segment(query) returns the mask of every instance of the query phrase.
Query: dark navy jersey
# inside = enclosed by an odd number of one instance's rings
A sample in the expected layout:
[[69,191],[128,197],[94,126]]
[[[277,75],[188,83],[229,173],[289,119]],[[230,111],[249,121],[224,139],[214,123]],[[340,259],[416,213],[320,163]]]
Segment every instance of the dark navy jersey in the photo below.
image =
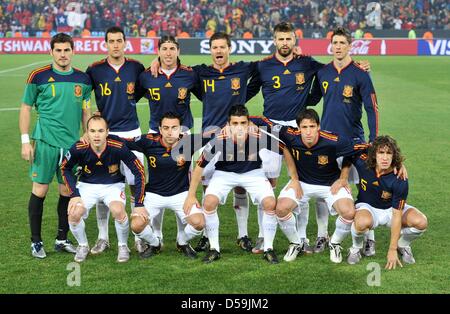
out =
[[358,138],[365,142],[364,129],[361,121],[362,115],[362,107],[363,103],[367,114],[369,130],[370,130],[369,141],[372,142],[378,134],[378,106],[375,91],[369,74],[352,62],[346,67],[339,71],[335,67],[332,61],[317,72],[317,79],[311,92],[313,98],[319,99],[322,94],[324,99],[323,106],[323,110],[321,122],[321,128],[325,130],[349,137]]
[[139,76],[145,69],[143,65],[138,61],[131,59],[125,58],[125,63],[116,71],[108,62],[106,58],[89,66],[86,72],[91,79],[95,95],[97,107],[101,114],[108,121],[110,131],[117,132],[134,130],[139,128],[139,123],[135,105],[144,94],[143,90],[139,89],[139,84],[138,80]]
[[356,203],[366,203],[376,208],[383,209],[387,209],[391,208],[402,210],[406,202],[408,191],[408,181],[406,180],[400,179],[392,172],[382,175],[378,175],[375,169],[368,168],[366,161],[367,159],[367,154],[362,154],[353,158],[353,163],[357,169],[360,180],[359,188]]
[[247,101],[257,94],[261,86],[264,100],[264,110],[263,115],[270,119],[285,121],[295,120],[299,112],[306,108],[308,97],[314,77],[318,70],[323,67],[323,64],[308,56],[299,56],[286,63],[281,61],[274,55],[271,56],[258,62],[257,63],[257,73],[251,80],[248,86]]
[[264,148],[269,150],[278,148],[279,141],[258,130],[255,131],[249,130],[247,138],[241,144],[234,141],[231,134],[226,129],[222,129],[221,133],[213,139],[207,143],[197,163],[200,167],[204,168],[212,159],[216,154],[220,154],[218,160],[215,165],[215,169],[221,171],[239,173],[244,173],[261,168],[262,162],[258,152]]
[[197,73],[199,80],[199,96],[203,104],[202,125],[202,130],[205,132],[216,130],[224,127],[227,122],[228,114],[231,107],[238,104],[245,104],[247,92],[247,83],[249,78],[255,74],[255,63],[238,62],[232,63],[224,69],[218,70],[212,66],[202,65],[194,66],[193,69]]
[[179,142],[171,148],[165,146],[159,133],[154,134],[146,134],[126,141],[127,148],[143,152],[147,159],[148,169],[148,182],[145,188],[146,191],[163,196],[171,196],[189,190],[189,173],[192,154],[202,146],[202,142],[197,142],[192,139],[195,135],[182,135]]
[[77,165],[81,167],[81,173],[79,179],[80,182],[95,184],[110,184],[124,182],[125,178],[120,171],[120,165],[122,160],[131,171],[135,177],[135,183],[136,191],[135,200],[136,206],[143,206],[145,185],[144,187],[145,177],[144,166],[119,138],[111,135],[107,140],[106,149],[99,155],[94,152],[90,145],[80,142],[76,142],[70,149],[63,160],[61,167],[61,171],[64,182],[71,194],[71,197],[80,196],[78,189],[76,187],[76,179],[71,170]]
[[179,64],[175,72],[168,76],[165,74],[159,75],[155,78],[148,69],[142,73],[139,78],[140,85],[146,92],[146,97],[149,101],[150,113],[150,118],[149,125],[150,129],[157,131],[161,117],[167,112],[174,112],[180,115],[182,119],[182,125],[189,129],[193,127],[193,118],[190,107],[191,91],[196,90],[198,81],[196,73],[190,68]]
[[279,135],[284,144],[281,143],[281,147],[286,146],[289,150],[294,159],[296,166],[299,180],[305,183],[314,185],[331,186],[340,176],[340,170],[336,158],[343,156],[350,156],[367,147],[367,145],[361,144],[356,142],[350,138],[341,136],[324,131],[319,131],[319,136],[317,141],[313,146],[309,148],[305,146],[301,138],[301,131],[289,127],[283,126],[280,131]]

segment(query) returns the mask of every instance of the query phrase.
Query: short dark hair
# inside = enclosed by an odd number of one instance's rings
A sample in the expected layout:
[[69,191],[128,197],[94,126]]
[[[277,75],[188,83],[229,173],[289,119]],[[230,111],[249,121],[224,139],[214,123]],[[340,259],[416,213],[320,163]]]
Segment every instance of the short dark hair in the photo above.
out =
[[93,121],[100,121],[100,120],[104,121],[105,125],[106,125],[106,129],[109,129],[109,127],[108,123],[104,117],[99,114],[94,114],[88,119],[86,125],[86,129],[88,129],[89,125],[90,122]]
[[374,142],[369,146],[368,153],[368,157],[366,162],[369,168],[375,169],[376,165],[377,165],[376,160],[376,155],[379,149],[387,147],[392,154],[393,154],[391,166],[396,169],[400,169],[405,158],[401,153],[400,149],[395,139],[388,135],[383,135],[375,138]]
[[162,35],[158,42],[158,49],[160,49],[162,44],[167,43],[172,43],[176,45],[177,49],[179,49],[179,44],[175,37],[171,35]]
[[70,43],[71,48],[73,51],[74,47],[74,42],[71,36],[65,33],[59,33],[55,35],[52,38],[50,43],[52,51],[54,49],[54,45],[57,43]]
[[228,34],[221,32],[216,32],[210,37],[209,44],[210,48],[212,46],[212,42],[215,40],[219,40],[222,39],[226,40],[228,48],[229,47],[231,47],[231,38]]
[[352,41],[350,32],[346,29],[343,27],[338,27],[334,29],[331,38],[331,42],[333,41],[333,37],[337,35],[340,36],[344,36],[347,40],[350,45]]
[[311,120],[315,121],[319,126],[320,122],[320,119],[318,113],[313,109],[307,109],[303,110],[298,114],[296,119],[297,125],[300,125],[301,121],[302,121],[305,119]]
[[295,33],[294,25],[288,22],[280,22],[282,23],[278,23],[274,28],[274,36],[275,34],[275,33],[280,32],[287,33],[291,32]]
[[161,117],[159,122],[159,126],[163,125],[162,124],[163,119],[177,119],[181,126],[182,121],[181,116],[178,114],[174,112],[165,112]]
[[237,105],[233,105],[230,109],[228,115],[228,121],[230,121],[232,115],[233,116],[246,116],[248,119],[249,115],[249,112],[247,108],[243,105],[239,104]]
[[108,40],[108,34],[111,33],[122,33],[123,37],[123,40],[126,41],[126,37],[123,29],[117,26],[112,26],[106,30],[105,37],[105,42],[109,41]]

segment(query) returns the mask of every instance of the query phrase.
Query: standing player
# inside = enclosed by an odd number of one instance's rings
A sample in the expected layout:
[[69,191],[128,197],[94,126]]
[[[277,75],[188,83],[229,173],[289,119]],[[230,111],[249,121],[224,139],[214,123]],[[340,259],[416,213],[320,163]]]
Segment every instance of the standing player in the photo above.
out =
[[[194,204],[198,204],[196,197],[196,192],[204,168],[216,155],[220,156],[216,164],[216,169],[205,192],[203,206],[205,217],[205,229],[210,242],[210,248],[203,260],[206,263],[210,263],[220,258],[219,233],[219,220],[217,212],[217,205],[225,203],[229,191],[237,186],[245,188],[254,203],[261,203],[264,209],[263,228],[265,237],[268,233],[275,235],[277,224],[275,214],[275,200],[272,188],[261,167],[262,163],[258,152],[263,148],[271,149],[271,140],[261,139],[262,133],[249,130],[249,119],[248,110],[242,105],[235,105],[229,111],[227,128],[223,129],[221,133],[207,144],[198,161],[192,176],[189,193],[184,205],[184,210],[188,212]],[[277,258],[269,241],[265,241],[265,247],[264,258],[271,263],[278,263]]]
[[336,229],[330,240],[330,260],[335,263],[340,263],[342,259],[342,250],[341,243],[350,232],[351,224],[355,214],[353,199],[349,189],[341,187],[342,183],[337,179],[344,178],[350,167],[346,165],[341,171],[336,160],[338,156],[348,156],[355,153],[359,150],[364,149],[367,145],[358,144],[350,138],[340,136],[320,130],[320,122],[317,112],[312,109],[306,109],[300,113],[297,119],[298,130],[282,127],[280,137],[294,158],[303,195],[301,199],[297,199],[293,192],[286,187],[279,194],[276,211],[280,223],[280,227],[291,243],[283,260],[293,261],[302,249],[303,244],[296,231],[296,219],[291,213],[295,210],[303,210],[301,203],[308,202],[310,198],[323,198],[332,214],[339,214],[336,224]]
[[[120,163],[125,163],[135,177],[137,190],[135,207],[143,209],[145,176],[143,165],[131,151],[120,141],[108,136],[108,126],[106,120],[100,116],[93,115],[87,122],[88,143],[78,142],[74,144],[66,155],[61,165],[61,172],[67,188],[70,192],[71,199],[68,208],[70,230],[78,241],[78,245],[74,261],[83,262],[87,257],[89,250],[88,242],[85,230],[85,222],[92,207],[100,201],[107,205],[114,217],[118,243],[117,262],[127,262],[129,258],[129,251],[127,243],[129,231],[129,221],[125,209],[126,202],[124,177],[120,171]],[[76,166],[80,166],[82,170],[78,184],[77,179],[71,170]]]
[[[294,56],[294,49],[296,42],[295,29],[291,23],[283,22],[276,25],[274,29],[274,43],[277,51],[271,56],[257,62],[257,74],[253,77],[248,86],[247,101],[256,95],[261,87],[264,100],[263,115],[274,123],[295,128],[297,127],[296,118],[299,112],[306,108],[308,97],[314,77],[323,64],[308,56]],[[314,250],[319,253],[324,250],[328,234],[328,208],[323,199],[317,199],[317,209],[316,213],[318,228],[318,236]],[[272,169],[266,169],[266,174],[274,187],[281,172],[282,160],[283,156],[266,150],[261,153],[265,165],[270,164]],[[300,236],[305,244],[304,249],[308,252],[313,252],[307,243],[306,230],[309,214],[309,203],[304,203],[297,222]],[[261,233],[252,252],[261,254],[262,240]],[[260,219],[262,211],[258,210],[258,218]]]
[[408,193],[408,182],[398,178],[393,171],[396,167],[398,171],[402,166],[403,157],[395,140],[389,136],[380,136],[374,139],[373,144],[369,147],[368,154],[363,154],[354,160],[354,164],[357,168],[360,180],[359,191],[356,203],[356,213],[352,229],[353,244],[348,257],[348,264],[357,264],[361,258],[360,251],[363,247],[364,233],[379,226],[383,225],[391,228],[391,235],[386,267],[388,269],[395,269],[397,264],[402,267],[397,254],[401,256],[404,263],[411,264],[415,263],[411,248],[411,242],[423,234],[428,225],[426,216],[413,206],[406,204],[406,200]]
[[158,54],[159,58],[161,75],[154,77],[151,73],[151,69],[148,69],[142,73],[139,78],[140,87],[145,90],[149,103],[150,113],[149,128],[150,132],[157,133],[159,128],[159,123],[164,113],[169,112],[177,113],[181,118],[182,131],[185,132],[193,127],[193,118],[190,106],[191,91],[196,93],[197,89],[198,81],[196,74],[192,69],[181,64],[179,58],[180,51],[178,42],[173,36],[167,35],[161,37],[158,43]]
[[[158,52],[161,72],[163,74],[156,77],[152,75],[149,68],[139,76],[140,87],[146,91],[146,96],[149,101],[150,112],[149,129],[149,133],[157,133],[161,119],[165,113],[170,112],[177,113],[182,119],[181,124],[183,132],[188,132],[193,126],[193,119],[190,105],[191,91],[195,92],[198,84],[197,75],[191,68],[181,65],[178,57],[180,52],[178,43],[174,37],[169,35],[161,37],[158,43]],[[153,216],[151,223],[156,235],[162,239],[162,225],[164,213],[164,208],[162,208],[157,216]],[[178,236],[182,236],[182,230],[184,226],[177,215]]]
[[[121,28],[115,26],[107,29],[105,36],[105,41],[108,52],[107,58],[97,62],[88,67],[86,72],[91,79],[95,95],[98,110],[108,123],[110,130],[110,134],[122,137],[133,137],[138,136],[142,133],[140,129],[136,108],[136,104],[143,95],[143,91],[138,88],[139,84],[137,83],[139,75],[144,71],[144,66],[139,62],[133,59],[125,58],[124,52],[126,45],[126,40],[124,32]],[[109,247],[108,225],[109,217],[108,207],[103,204],[98,204],[96,213],[99,232],[97,242],[91,250],[91,254],[99,254]],[[133,199],[135,194],[134,181],[134,177],[128,168],[123,164],[121,164],[121,170],[124,175],[132,193],[131,200],[131,206],[133,209],[134,203]],[[141,253],[144,249],[141,243],[136,239],[136,248]],[[136,152],[138,158],[143,164],[143,154]]]
[[[375,91],[369,74],[358,66],[349,55],[351,47],[351,36],[348,31],[338,26],[333,32],[331,39],[331,47],[333,54],[333,61],[322,68],[317,74],[317,79],[312,91],[312,100],[309,104],[316,104],[323,95],[324,100],[321,126],[325,130],[349,137],[361,140],[366,142],[364,131],[361,120],[363,103],[367,116],[369,131],[369,142],[372,142],[377,135],[378,131],[378,106]],[[371,256],[375,254],[375,244],[373,231],[368,237],[363,253],[367,256]],[[350,182],[357,184],[358,180],[356,169],[352,168],[350,176]]]
[[190,258],[196,258],[196,253],[188,241],[202,232],[204,227],[204,217],[199,208],[193,207],[187,214],[183,210],[183,205],[189,189],[189,173],[192,154],[201,147],[201,140],[195,149],[194,136],[181,133],[181,118],[178,114],[167,112],[161,118],[159,124],[159,133],[144,135],[126,143],[129,148],[143,152],[147,158],[148,170],[148,182],[145,188],[146,192],[145,207],[135,211],[132,215],[132,230],[138,237],[148,243],[149,247],[140,256],[147,259],[160,251],[160,239],[149,222],[163,210],[167,208],[173,210],[181,224],[178,229],[177,242],[177,249]]
[[[63,183],[59,169],[59,165],[65,153],[80,137],[80,122],[82,122],[83,130],[90,115],[90,99],[91,87],[89,77],[79,70],[72,68],[71,64],[74,44],[72,38],[68,34],[60,33],[52,37],[50,44],[51,48],[50,53],[53,59],[53,63],[31,72],[28,78],[22,102],[19,119],[19,126],[22,137],[22,158],[31,163],[30,174],[33,185],[28,207],[31,232],[31,249],[33,257],[42,258],[46,257],[41,236],[41,229],[44,200],[47,194],[49,186],[55,174],[59,183],[58,222],[58,231],[55,243],[55,250],[75,253],[75,249],[67,238],[68,229],[67,208],[69,201],[69,193]],[[30,124],[31,110],[34,105],[38,113],[38,119],[32,137],[35,141],[32,146],[28,135]]]

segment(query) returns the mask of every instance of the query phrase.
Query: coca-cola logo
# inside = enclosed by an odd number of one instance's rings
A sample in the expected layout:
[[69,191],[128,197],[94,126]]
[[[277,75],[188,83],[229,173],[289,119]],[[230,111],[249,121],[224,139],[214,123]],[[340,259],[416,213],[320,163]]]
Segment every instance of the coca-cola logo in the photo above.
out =
[[[355,40],[352,42],[352,46],[350,51],[350,55],[368,55],[370,47],[372,41],[368,40]],[[328,54],[332,54],[331,46],[331,42],[328,46],[327,50]]]

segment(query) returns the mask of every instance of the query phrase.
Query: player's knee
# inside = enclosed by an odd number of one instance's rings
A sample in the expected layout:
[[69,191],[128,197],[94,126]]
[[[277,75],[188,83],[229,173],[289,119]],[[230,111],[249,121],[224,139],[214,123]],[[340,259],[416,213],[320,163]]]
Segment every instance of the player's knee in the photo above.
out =
[[48,185],[33,183],[32,192],[34,195],[40,198],[44,198],[47,194],[48,190]]
[[289,207],[284,204],[279,204],[280,201],[279,200],[276,206],[276,210],[275,210],[277,217],[282,218],[282,217],[286,217],[291,211]]
[[82,213],[80,212],[74,211],[74,212],[68,215],[68,220],[70,224],[77,225],[80,223],[82,217]]
[[266,211],[275,211],[276,205],[276,201],[274,197],[267,197],[263,199],[262,202],[263,209]]
[[371,224],[366,217],[356,215],[354,219],[354,223],[355,229],[358,233],[362,233],[369,229]]
[[419,212],[413,219],[412,224],[413,227],[419,230],[423,230],[427,229],[428,225],[428,221],[426,216],[422,213]]
[[203,206],[205,211],[208,212],[213,212],[216,208],[218,205],[219,201],[217,197],[213,195],[207,195],[204,200],[204,202]]
[[144,220],[140,218],[132,217],[131,222],[131,230],[135,233],[141,233],[144,229],[146,225],[144,222]]
[[199,231],[203,230],[205,226],[205,222],[204,215],[199,213],[198,214],[194,214],[190,216],[189,215],[188,223],[195,229]]
[[123,203],[122,202],[114,201],[109,204],[109,208],[113,217],[117,220],[121,220],[125,218],[123,217],[126,216],[125,207]]
[[343,218],[347,220],[353,220],[355,217],[356,212],[354,206],[353,202],[350,201],[340,202],[342,200],[340,200],[338,205],[338,209],[339,215]]

